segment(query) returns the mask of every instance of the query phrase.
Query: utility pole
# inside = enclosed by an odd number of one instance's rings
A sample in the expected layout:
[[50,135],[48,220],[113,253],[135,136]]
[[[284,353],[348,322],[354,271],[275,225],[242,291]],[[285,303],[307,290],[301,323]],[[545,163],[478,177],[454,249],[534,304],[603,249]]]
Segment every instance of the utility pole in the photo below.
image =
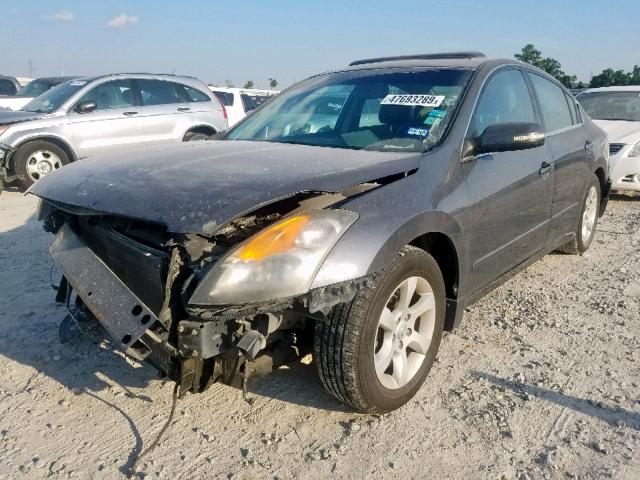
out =
[[28,59],[28,68],[29,76],[30,78],[34,78],[34,71],[33,64],[31,59]]

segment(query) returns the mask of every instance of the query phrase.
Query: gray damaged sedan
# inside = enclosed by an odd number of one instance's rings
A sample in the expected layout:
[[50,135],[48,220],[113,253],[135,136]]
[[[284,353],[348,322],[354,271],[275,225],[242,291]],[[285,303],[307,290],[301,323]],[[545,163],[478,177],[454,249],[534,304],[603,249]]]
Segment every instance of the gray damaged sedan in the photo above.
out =
[[434,362],[444,332],[459,325],[464,308],[518,270],[555,249],[578,255],[590,247],[609,191],[606,136],[559,83],[534,67],[509,60],[490,60],[475,52],[362,60],[340,71],[318,75],[293,86],[215,141],[188,143],[159,151],[138,152],[76,163],[39,181],[30,191],[42,199],[39,215],[46,229],[56,234],[50,251],[64,275],[57,297],[71,309],[66,322],[97,322],[111,336],[113,345],[138,360],[145,360],[179,384],[181,392],[203,392],[215,381],[246,386],[247,379],[312,351],[320,380],[331,395],[363,412],[387,412],[407,403],[421,386]]

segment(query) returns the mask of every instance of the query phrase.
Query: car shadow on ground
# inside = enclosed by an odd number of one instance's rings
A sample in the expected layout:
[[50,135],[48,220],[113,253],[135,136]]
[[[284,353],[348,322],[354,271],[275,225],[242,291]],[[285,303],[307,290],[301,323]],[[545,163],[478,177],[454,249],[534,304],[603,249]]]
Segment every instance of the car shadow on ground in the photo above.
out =
[[14,183],[10,184],[5,184],[4,187],[4,191],[9,192],[23,193],[27,190],[22,187]]
[[640,414],[619,407],[607,405],[602,402],[589,399],[585,399],[565,394],[549,389],[528,384],[523,384],[482,372],[474,371],[470,375],[477,379],[486,380],[502,388],[509,389],[518,394],[528,394],[535,397],[573,410],[579,413],[593,417],[604,421],[613,426],[620,426],[622,423],[627,426],[636,430],[640,430]]
[[623,201],[634,202],[640,200],[640,192],[632,191],[622,191],[618,192],[614,192],[609,194],[609,200],[614,201]]

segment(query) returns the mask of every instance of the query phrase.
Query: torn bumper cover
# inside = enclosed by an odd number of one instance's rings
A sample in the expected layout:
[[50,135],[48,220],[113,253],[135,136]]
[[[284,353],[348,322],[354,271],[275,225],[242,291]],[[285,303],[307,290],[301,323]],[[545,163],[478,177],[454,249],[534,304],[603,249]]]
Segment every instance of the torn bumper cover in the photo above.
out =
[[[306,319],[322,320],[334,305],[352,300],[366,279],[355,280],[312,290],[302,294],[268,302],[231,306],[210,307],[190,305],[187,299],[191,297],[190,283],[197,277],[185,264],[178,253],[182,247],[174,247],[172,255],[115,234],[107,228],[98,225],[73,227],[65,222],[58,231],[50,249],[52,256],[63,272],[65,282],[78,296],[85,316],[93,317],[113,339],[114,345],[138,361],[145,361],[180,384],[183,390],[202,391],[217,380],[232,384],[242,362],[255,359],[259,365],[267,364],[274,368],[296,357],[291,352],[302,353],[295,331],[304,332]],[[120,264],[127,264],[126,272],[134,272],[134,277],[123,275]],[[270,361],[259,360],[260,356],[268,356]],[[277,352],[273,345],[279,345]]]

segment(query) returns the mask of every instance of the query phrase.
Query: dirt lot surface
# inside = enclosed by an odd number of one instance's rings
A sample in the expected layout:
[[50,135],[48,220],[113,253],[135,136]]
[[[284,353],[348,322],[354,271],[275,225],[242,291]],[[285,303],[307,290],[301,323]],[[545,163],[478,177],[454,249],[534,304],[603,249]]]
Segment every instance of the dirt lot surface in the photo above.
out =
[[[445,335],[438,359],[425,385],[407,406],[382,418],[350,412],[323,392],[312,364],[299,363],[256,381],[250,388],[257,401],[251,406],[243,402],[240,390],[219,385],[202,395],[189,395],[181,400],[168,434],[143,465],[146,478],[353,478],[485,478],[489,479],[640,478],[640,196],[619,196],[611,202],[591,250],[582,257],[554,254],[533,265],[469,309],[459,331]],[[159,379],[150,367],[133,366],[108,349],[83,336],[70,345],[59,345],[57,328],[66,311],[54,303],[50,280],[51,261],[47,249],[51,239],[33,217],[36,199],[5,191],[0,201],[0,478],[121,478],[141,448],[151,442],[169,414],[172,385]]]

